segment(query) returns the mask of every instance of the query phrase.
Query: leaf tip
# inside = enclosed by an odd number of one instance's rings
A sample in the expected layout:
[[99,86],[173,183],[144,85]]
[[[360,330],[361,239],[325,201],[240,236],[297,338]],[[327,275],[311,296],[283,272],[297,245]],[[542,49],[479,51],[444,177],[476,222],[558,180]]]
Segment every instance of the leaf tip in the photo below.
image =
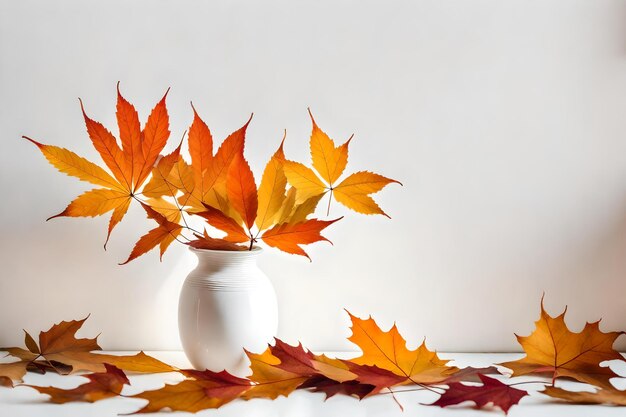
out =
[[58,214],[52,216],[46,219],[46,223],[48,221],[56,218],[65,216],[65,209],[64,211]]
[[27,136],[24,135],[20,137],[23,139],[25,139],[29,141],[35,145],[36,146],[40,148],[44,146],[43,144]]
[[313,115],[311,110],[310,107],[307,107],[307,110],[312,122],[314,126],[316,126],[316,122]]
[[254,115],[254,113],[252,112],[249,118],[245,124],[244,124],[243,128],[246,129],[251,121]]
[[172,87],[168,87],[166,91],[161,100],[163,102],[165,101],[168,94],[171,88]]

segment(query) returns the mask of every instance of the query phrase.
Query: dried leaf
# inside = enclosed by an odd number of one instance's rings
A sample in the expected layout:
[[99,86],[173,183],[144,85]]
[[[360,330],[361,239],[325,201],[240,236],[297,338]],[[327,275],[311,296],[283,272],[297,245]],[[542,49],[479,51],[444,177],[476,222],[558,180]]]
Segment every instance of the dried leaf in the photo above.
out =
[[256,221],[256,225],[259,230],[264,230],[272,225],[273,221],[280,210],[285,197],[285,191],[287,183],[287,179],[283,171],[284,151],[283,153],[284,137],[279,148],[272,157],[265,168],[258,191],[258,211]]
[[440,383],[459,369],[447,365],[447,361],[439,359],[436,353],[428,350],[424,342],[415,350],[408,350],[405,341],[394,324],[390,330],[385,332],[381,330],[374,320],[370,317],[365,320],[356,317],[348,312],[352,321],[352,335],[349,339],[361,349],[363,353],[360,357],[350,360],[357,364],[375,366],[388,370],[416,384],[431,384]]
[[125,162],[126,170],[130,169],[133,184],[137,184],[143,167],[145,163],[145,160],[142,149],[142,134],[138,114],[133,105],[130,103],[121,95],[118,81],[117,88],[117,96],[116,115]]
[[249,165],[242,154],[236,154],[229,168],[226,182],[227,194],[229,201],[233,208],[240,216],[249,230],[254,224],[257,215],[258,201],[257,190],[254,177]]
[[89,382],[72,389],[62,389],[54,387],[42,387],[30,385],[26,385],[39,391],[40,393],[49,395],[51,402],[59,404],[79,401],[92,403],[103,399],[115,397],[121,394],[124,385],[131,385],[125,374],[120,369],[108,364],[104,364],[105,372],[101,372],[85,375]]
[[[175,368],[141,352],[135,355],[113,355],[96,353],[101,349],[96,338],[91,339],[87,338],[77,339],[75,335],[87,318],[81,320],[65,321],[53,325],[49,330],[40,332],[38,345],[30,335],[25,332],[25,343],[29,350],[16,347],[8,348],[0,348],[0,351],[6,351],[11,356],[18,358],[19,362],[0,364],[0,377],[4,376],[20,382],[26,370],[36,370],[40,372],[53,371],[60,373],[65,373],[81,371],[104,372],[106,363],[131,372],[150,372],[150,373],[175,371]],[[44,361],[36,360],[43,357]]]
[[551,397],[561,399],[572,403],[581,404],[609,404],[622,406],[626,406],[626,391],[618,390],[614,388],[604,388],[593,392],[585,391],[581,391],[575,392],[552,386],[549,386],[540,392]]
[[336,200],[345,206],[357,212],[364,214],[380,214],[389,217],[377,204],[369,195],[377,192],[381,190],[387,185],[391,183],[401,184],[397,181],[368,171],[362,171],[352,174],[346,178],[332,190]]
[[188,245],[196,249],[212,250],[235,251],[243,251],[249,249],[245,247],[222,239],[211,238],[205,231],[204,237],[200,235],[194,234],[196,239],[189,242],[188,241]]
[[240,243],[247,242],[251,239],[242,226],[233,219],[217,209],[207,205],[205,205],[205,211],[197,213],[196,214],[206,219],[210,225],[228,234],[222,240],[235,243]]
[[389,217],[370,196],[391,183],[400,183],[396,181],[368,171],[363,171],[350,175],[337,185],[338,180],[346,168],[348,157],[348,147],[352,137],[343,144],[336,147],[333,140],[319,128],[309,110],[313,126],[310,141],[310,147],[313,167],[322,178],[322,179],[311,169],[300,163],[286,160],[283,165],[285,174],[290,185],[297,190],[296,199],[296,204],[300,204],[312,198],[316,198],[330,191],[337,201],[354,211],[365,214],[381,214]]
[[309,109],[309,113],[313,126],[310,141],[310,147],[313,166],[326,182],[332,187],[335,182],[341,175],[345,169],[348,161],[348,147],[349,143],[352,138],[348,139],[344,144],[336,147],[333,140],[317,126],[312,114]]
[[544,309],[542,298],[540,318],[536,323],[536,329],[529,337],[516,336],[526,354],[525,358],[500,364],[512,370],[514,376],[549,373],[553,379],[567,377],[604,388],[613,388],[608,379],[617,376],[610,368],[600,366],[600,362],[624,358],[612,347],[615,341],[623,332],[613,332],[603,333],[599,328],[599,322],[587,323],[581,333],[573,333],[568,329],[564,319],[566,310],[560,316],[552,318]]
[[521,399],[529,394],[528,392],[515,388],[509,386],[496,379],[483,375],[479,375],[483,385],[479,386],[470,386],[456,382],[448,383],[449,387],[446,391],[438,400],[431,404],[434,406],[445,407],[462,403],[468,401],[474,402],[479,409],[490,403],[502,409],[506,414],[512,406],[518,404]]
[[328,221],[313,219],[294,224],[286,223],[279,224],[264,232],[261,238],[267,245],[277,248],[285,252],[298,255],[305,256],[310,259],[307,253],[300,246],[320,241],[331,241],[320,235],[321,231],[333,223],[341,219],[337,219]]
[[142,203],[144,209],[150,218],[154,219],[159,225],[140,238],[135,245],[127,260],[119,265],[125,264],[138,257],[146,253],[157,246],[160,246],[160,254],[161,258],[170,244],[177,238],[180,233],[182,226],[177,223],[170,222],[166,217],[147,205]]
[[148,404],[135,413],[144,413],[157,412],[165,408],[175,411],[197,412],[201,410],[217,408],[237,398],[243,393],[250,389],[251,385],[249,380],[236,377],[223,370],[218,373],[210,371],[182,370],[181,373],[190,378],[173,385],[166,385],[161,389],[139,393],[131,397],[148,400]]

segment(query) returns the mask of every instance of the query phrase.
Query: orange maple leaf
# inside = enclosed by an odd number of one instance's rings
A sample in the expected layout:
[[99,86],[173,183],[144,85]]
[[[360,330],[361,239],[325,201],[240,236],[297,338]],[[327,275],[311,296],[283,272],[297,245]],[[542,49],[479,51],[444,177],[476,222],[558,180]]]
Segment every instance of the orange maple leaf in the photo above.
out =
[[113,176],[97,165],[64,148],[43,144],[26,136],[22,136],[36,145],[50,163],[63,173],[105,188],[96,188],[82,194],[74,200],[60,213],[49,218],[64,217],[90,217],[99,216],[113,210],[108,229],[105,247],[112,231],[125,215],[132,199],[151,171],[169,136],[169,120],[165,103],[167,92],[152,111],[142,131],[140,127],[137,113],[133,106],[121,96],[118,82],[117,99],[117,118],[122,145],[121,149],[114,135],[100,123],[89,118],[85,112],[82,101],[80,102],[88,134],[94,147],[98,152]]
[[320,241],[330,241],[319,233],[328,226],[342,218],[332,220],[328,221],[314,219],[306,220],[295,224],[285,223],[279,224],[264,232],[260,238],[268,245],[279,249],[288,253],[304,256],[310,259],[307,253],[300,246]]
[[580,333],[571,332],[567,327],[564,319],[567,308],[558,317],[552,317],[544,310],[542,297],[540,318],[535,322],[536,328],[532,334],[525,337],[516,335],[518,341],[524,349],[526,356],[518,360],[500,364],[512,370],[514,376],[533,374],[549,374],[553,380],[562,377],[567,377],[604,388],[612,388],[609,379],[617,375],[608,367],[601,367],[600,362],[618,359],[623,359],[622,355],[613,348],[614,341],[624,332],[613,332],[603,333],[599,328],[599,322],[587,323]]
[[284,171],[288,181],[297,190],[296,202],[300,203],[315,197],[321,198],[325,193],[331,191],[327,213],[330,209],[330,202],[333,195],[338,202],[355,211],[364,214],[381,214],[389,217],[369,195],[382,190],[387,184],[401,182],[367,171],[361,171],[350,175],[340,182],[336,183],[346,168],[348,160],[348,147],[352,137],[338,147],[329,136],[319,128],[309,109],[309,113],[313,126],[310,141],[310,147],[313,167],[321,177],[321,179],[314,171],[303,164],[288,160],[284,161]]
[[162,257],[170,244],[177,238],[181,231],[182,226],[169,220],[165,216],[146,204],[141,203],[149,218],[154,220],[158,223],[157,227],[151,230],[137,241],[127,260],[119,265],[125,264],[149,251],[157,246],[160,246],[160,256]]
[[11,356],[16,357],[20,361],[0,364],[0,377],[20,381],[28,369],[32,366],[41,371],[49,370],[64,373],[81,371],[100,372],[105,372],[104,362],[125,370],[137,372],[169,372],[176,369],[141,352],[135,355],[114,355],[95,353],[101,349],[97,342],[97,338],[85,338],[77,339],[75,335],[87,318],[81,320],[63,321],[52,326],[49,330],[40,332],[38,344],[29,333],[25,332],[25,344],[27,349],[16,347],[0,348],[0,351],[6,351]]
[[407,382],[418,384],[433,384],[442,382],[452,374],[458,371],[458,368],[446,365],[448,361],[439,359],[436,353],[428,350],[424,342],[415,350],[408,350],[404,339],[400,334],[395,323],[389,331],[383,331],[371,317],[364,320],[354,316],[348,312],[352,322],[352,335],[349,339],[363,351],[361,356],[350,360],[356,364],[376,366],[380,368],[388,370],[406,378]]

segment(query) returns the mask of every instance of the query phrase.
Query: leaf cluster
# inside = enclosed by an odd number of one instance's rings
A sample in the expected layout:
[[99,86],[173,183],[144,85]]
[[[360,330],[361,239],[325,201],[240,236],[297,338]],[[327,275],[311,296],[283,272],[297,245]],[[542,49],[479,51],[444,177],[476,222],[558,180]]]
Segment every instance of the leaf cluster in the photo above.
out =
[[[499,368],[457,368],[427,348],[425,342],[411,350],[395,325],[385,332],[371,317],[363,319],[350,314],[352,334],[349,338],[362,352],[359,356],[348,359],[338,359],[316,354],[299,344],[294,346],[277,339],[261,353],[245,352],[250,362],[250,376],[241,378],[224,371],[177,369],[142,353],[132,356],[99,355],[96,339],[76,339],[75,334],[85,320],[62,322],[39,334],[39,344],[25,332],[25,348],[2,348],[18,361],[0,364],[0,385],[11,386],[29,370],[38,372],[53,371],[63,373],[84,370],[96,373],[88,374],[86,383],[70,390],[48,387],[31,387],[50,396],[51,402],[91,401],[122,395],[123,387],[130,383],[123,370],[133,372],[180,372],[185,378],[181,382],[131,396],[147,401],[136,413],[156,412],[164,409],[192,412],[219,407],[236,399],[247,400],[258,398],[275,399],[301,389],[324,393],[327,398],[337,395],[345,395],[362,399],[376,395],[390,394],[395,400],[395,392],[427,390],[437,394],[439,398],[428,405],[444,407],[470,402],[481,408],[492,404],[506,412],[530,393],[516,386],[527,384],[542,384],[545,388],[541,393],[550,397],[574,403],[626,405],[626,392],[615,389],[610,380],[618,375],[601,363],[625,358],[613,348],[614,341],[624,332],[601,332],[597,322],[588,323],[580,333],[570,331],[564,321],[564,313],[556,317],[548,315],[542,305],[540,318],[530,336],[518,338],[526,356],[518,360],[499,364]],[[573,380],[595,386],[597,391],[571,392],[557,386],[560,380]],[[534,375],[539,380],[508,383],[509,377]]]
[[[139,204],[157,225],[139,238],[124,264],[159,246],[161,257],[175,240],[198,249],[228,250],[233,251],[250,249],[260,241],[284,252],[309,257],[302,246],[327,240],[320,232],[340,219],[324,220],[312,217],[323,196],[329,195],[328,216],[332,199],[359,213],[387,215],[370,196],[388,185],[398,181],[367,171],[356,172],[339,181],[347,166],[349,140],[338,146],[316,123],[311,113],[312,129],[310,144],[312,168],[286,158],[283,149],[285,138],[267,163],[258,186],[244,152],[247,130],[252,118],[226,138],[215,151],[212,132],[193,106],[193,120],[188,131],[187,146],[190,162],[183,159],[182,142],[168,155],[163,152],[170,136],[168,111],[166,105],[167,92],[156,105],[142,127],[135,107],[121,95],[118,82],[116,112],[119,140],[104,126],[88,116],[81,101],[81,108],[89,138],[104,162],[104,168],[66,149],[46,144],[24,136],[38,148],[49,162],[61,172],[97,186],[74,199],[63,211],[51,217],[93,217],[111,213],[105,247],[113,230],[122,220],[133,202]],[[201,220],[202,227],[194,227],[192,219]]]

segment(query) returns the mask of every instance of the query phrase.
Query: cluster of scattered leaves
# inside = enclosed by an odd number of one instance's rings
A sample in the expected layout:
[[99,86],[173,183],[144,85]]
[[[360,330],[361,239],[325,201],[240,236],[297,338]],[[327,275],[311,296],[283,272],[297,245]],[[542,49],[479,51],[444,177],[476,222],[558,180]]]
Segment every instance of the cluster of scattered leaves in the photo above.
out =
[[[362,399],[376,395],[389,394],[395,399],[394,393],[410,390],[427,390],[439,395],[438,399],[429,405],[444,407],[469,402],[480,408],[492,404],[506,412],[530,393],[517,387],[523,384],[544,384],[542,394],[569,402],[626,405],[626,392],[617,390],[609,379],[619,376],[601,363],[609,360],[625,360],[612,346],[622,332],[601,332],[597,322],[587,324],[580,333],[570,332],[564,321],[565,312],[557,317],[550,317],[541,305],[541,316],[532,335],[517,338],[526,354],[525,358],[486,368],[456,368],[427,348],[425,342],[411,351],[395,325],[386,332],[371,318],[363,319],[351,315],[352,333],[349,339],[362,351],[360,356],[346,360],[315,354],[301,345],[293,346],[278,339],[262,353],[245,352],[250,361],[251,376],[240,378],[223,371],[176,369],[142,353],[134,356],[117,356],[94,353],[99,348],[95,339],[76,339],[74,335],[84,321],[63,322],[40,334],[38,346],[26,332],[25,348],[3,348],[19,361],[0,364],[0,384],[8,386],[20,380],[27,370],[40,372],[53,371],[62,373],[84,370],[96,372],[85,376],[89,381],[73,389],[64,389],[26,385],[50,396],[51,402],[93,401],[122,395],[123,386],[130,384],[123,370],[134,372],[180,372],[186,379],[155,390],[138,393],[130,397],[148,401],[137,413],[157,412],[164,409],[192,412],[219,407],[236,399],[277,398],[301,389],[324,393],[327,398],[340,394]],[[572,392],[556,386],[557,380],[573,380],[595,386],[597,391]],[[508,383],[509,377],[533,375],[542,380]]]
[[[328,209],[332,199],[359,213],[387,215],[370,196],[388,185],[398,181],[367,171],[356,172],[339,181],[347,165],[350,139],[338,146],[320,129],[311,115],[313,126],[310,143],[313,170],[301,163],[286,159],[283,149],[285,138],[267,164],[258,187],[251,169],[244,156],[246,131],[252,118],[225,139],[215,153],[212,132],[193,107],[193,119],[187,141],[191,163],[186,162],[181,153],[182,142],[169,154],[162,154],[170,135],[166,93],[153,109],[142,129],[136,108],[121,95],[118,82],[116,115],[121,145],[112,133],[100,123],[91,119],[81,106],[89,137],[109,171],[66,149],[41,143],[28,137],[23,137],[36,145],[50,163],[61,172],[98,186],[76,198],[60,213],[51,217],[95,217],[111,212],[105,247],[113,230],[126,214],[134,199],[158,225],[139,239],[124,264],[159,246],[161,257],[174,239],[198,249],[237,250],[250,249],[259,241],[288,253],[308,256],[301,246],[328,239],[321,235],[321,231],[339,219],[327,220],[311,218],[323,196],[329,194]],[[192,227],[188,217],[202,219],[203,227]]]
[[175,368],[141,352],[131,356],[122,356],[97,353],[101,349],[97,342],[97,338],[90,338],[77,339],[75,335],[87,318],[80,320],[64,321],[54,325],[49,330],[40,332],[38,342],[25,330],[25,348],[15,347],[0,347],[0,351],[6,351],[11,356],[19,360],[8,363],[0,363],[0,385],[12,386],[13,381],[21,381],[27,371],[43,373],[47,371],[53,371],[62,374],[81,371],[96,372],[105,372],[105,363],[127,371],[148,373],[173,372]]

